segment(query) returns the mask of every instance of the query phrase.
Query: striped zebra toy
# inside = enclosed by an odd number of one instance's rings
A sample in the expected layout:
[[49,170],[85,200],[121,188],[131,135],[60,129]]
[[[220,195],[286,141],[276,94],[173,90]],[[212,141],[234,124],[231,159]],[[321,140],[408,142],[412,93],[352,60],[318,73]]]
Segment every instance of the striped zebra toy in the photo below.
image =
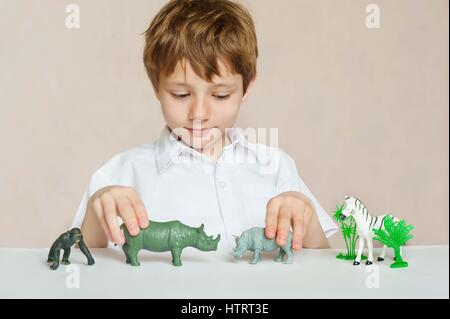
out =
[[[373,243],[372,238],[375,236],[374,229],[384,229],[384,220],[388,213],[380,216],[371,216],[366,207],[360,200],[352,196],[345,196],[345,204],[341,214],[341,219],[344,220],[349,217],[353,217],[356,224],[356,231],[359,237],[359,242],[357,255],[353,265],[360,265],[362,255],[364,247],[364,239],[367,243],[368,249],[368,258],[365,265],[371,265],[373,262]],[[384,261],[386,250],[387,245],[384,245],[381,253],[377,260],[378,261]],[[393,217],[394,222],[397,223],[400,219]]]

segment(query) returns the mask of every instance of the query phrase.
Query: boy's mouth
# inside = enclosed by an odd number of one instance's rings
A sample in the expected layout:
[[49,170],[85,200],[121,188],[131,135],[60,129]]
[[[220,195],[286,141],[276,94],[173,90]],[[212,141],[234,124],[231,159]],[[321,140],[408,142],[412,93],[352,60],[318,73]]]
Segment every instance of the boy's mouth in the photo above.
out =
[[193,133],[196,134],[206,134],[210,129],[211,128],[207,128],[197,129],[185,127],[188,131]]

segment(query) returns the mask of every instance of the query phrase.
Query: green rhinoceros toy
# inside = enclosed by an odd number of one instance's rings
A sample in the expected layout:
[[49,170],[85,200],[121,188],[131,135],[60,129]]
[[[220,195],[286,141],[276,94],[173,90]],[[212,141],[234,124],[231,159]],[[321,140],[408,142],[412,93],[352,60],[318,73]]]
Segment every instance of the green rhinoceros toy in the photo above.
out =
[[141,229],[138,235],[131,236],[124,224],[121,225],[125,236],[126,242],[122,247],[126,257],[126,263],[130,263],[133,266],[140,266],[137,256],[141,249],[157,252],[171,251],[172,255],[172,264],[175,266],[182,266],[181,255],[183,249],[187,247],[193,247],[203,251],[216,251],[220,237],[220,233],[214,240],[212,236],[206,236],[203,224],[197,228],[187,226],[178,221],[161,222],[149,221],[149,225],[146,229]]

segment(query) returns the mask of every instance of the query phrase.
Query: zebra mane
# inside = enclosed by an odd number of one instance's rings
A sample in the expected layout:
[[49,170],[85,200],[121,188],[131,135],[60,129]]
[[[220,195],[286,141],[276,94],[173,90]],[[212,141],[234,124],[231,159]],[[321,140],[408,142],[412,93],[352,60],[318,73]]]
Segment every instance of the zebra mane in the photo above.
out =
[[363,202],[357,198],[353,196],[355,208],[356,208],[364,214],[364,213],[368,215],[366,216],[372,216],[369,213],[367,208]]

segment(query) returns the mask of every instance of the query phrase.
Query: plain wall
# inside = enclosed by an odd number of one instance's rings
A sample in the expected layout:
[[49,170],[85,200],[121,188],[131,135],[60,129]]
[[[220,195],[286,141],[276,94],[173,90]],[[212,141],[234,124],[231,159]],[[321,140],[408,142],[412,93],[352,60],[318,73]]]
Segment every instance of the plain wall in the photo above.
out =
[[[236,127],[279,128],[279,146],[294,158],[302,178],[330,215],[346,194],[353,194],[362,200],[374,215],[389,212],[416,226],[411,244],[448,244],[449,226],[449,194],[448,0],[398,0],[394,1],[318,0],[244,0],[256,23],[260,53],[257,82],[252,96],[244,105]],[[140,144],[155,141],[164,125],[163,117],[142,63],[143,35],[152,18],[166,1],[160,0],[83,0],[71,1],[49,0],[0,0],[0,247],[48,247],[58,235],[68,229],[92,173],[113,155]],[[80,5],[81,29],[67,29],[65,6],[71,3]],[[370,3],[378,4],[381,16],[379,29],[370,29],[365,26],[366,6]],[[341,236],[336,234],[331,241],[334,247],[343,247]]]

